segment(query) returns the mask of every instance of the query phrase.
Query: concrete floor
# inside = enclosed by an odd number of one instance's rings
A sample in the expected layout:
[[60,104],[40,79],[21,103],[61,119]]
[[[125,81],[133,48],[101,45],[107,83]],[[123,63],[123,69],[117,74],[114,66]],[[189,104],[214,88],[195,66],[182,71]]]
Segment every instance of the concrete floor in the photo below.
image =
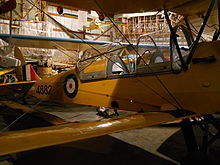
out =
[[[135,164],[140,165],[174,165],[178,163],[186,153],[186,150],[183,138],[181,132],[177,126],[167,127],[155,126],[145,128],[132,130],[94,138],[55,146],[48,147],[20,153],[17,154],[14,164],[17,165],[23,165],[28,164],[37,165],[41,164],[42,165],[46,164],[55,165],[61,164],[100,165],[106,164],[107,165],[124,165],[122,164],[131,165]],[[95,107],[75,106],[49,102],[42,102],[37,108],[41,110],[58,116],[70,121],[88,121],[100,119],[96,114]],[[210,150],[212,154],[220,163],[220,144],[218,140]],[[201,139],[201,132],[196,128],[198,135],[197,139]],[[123,114],[127,112],[119,112]]]
[[[149,152],[144,149],[121,140],[113,137],[113,136],[106,135],[106,136],[99,137],[81,141],[60,145],[50,147],[21,153],[18,155],[15,164],[21,165],[28,164],[38,165],[39,164],[54,164],[52,165],[64,164],[97,165],[104,165],[102,164],[111,165],[116,165],[120,164],[120,165],[124,164],[131,165],[135,164],[142,165],[172,165],[177,164],[162,157],[154,152]],[[151,142],[149,142],[145,145],[147,145]],[[130,137],[127,138],[130,139]]]

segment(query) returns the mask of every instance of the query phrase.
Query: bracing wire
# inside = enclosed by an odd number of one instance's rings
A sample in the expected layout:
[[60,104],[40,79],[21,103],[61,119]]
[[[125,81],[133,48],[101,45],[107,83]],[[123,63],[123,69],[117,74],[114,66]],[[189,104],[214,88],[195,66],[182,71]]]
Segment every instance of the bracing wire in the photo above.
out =
[[[37,6],[31,1],[27,0],[28,2],[42,12],[46,15],[54,22],[60,27],[61,27],[62,30],[64,30],[64,32],[68,34],[69,37],[74,38],[75,38],[75,37],[79,39],[85,44],[86,44],[98,53],[100,54],[101,52],[93,46],[87,42],[79,36],[77,34],[68,32],[71,31],[66,27],[61,24],[57,21],[51,16],[47,13]],[[115,64],[119,66],[117,67],[122,67],[117,64]]]
[[162,86],[167,92],[175,101],[180,108],[183,109],[182,105],[179,102],[175,96],[173,95],[162,81],[156,74],[152,69],[146,62],[134,47],[127,38],[122,32],[115,24],[114,22],[104,10],[97,1],[98,0],[94,0],[94,1],[99,9],[104,13],[115,27],[125,39],[132,48],[143,61],[147,67],[151,70],[152,73],[156,78]]
[[[111,22],[116,28],[124,37],[129,44],[134,50],[140,58],[142,58],[142,59],[147,67],[151,70],[152,73],[157,79],[163,87],[168,93],[175,101],[180,108],[182,108],[181,104],[178,101],[175,97],[169,90],[165,85],[150,67],[146,62],[139,54],[137,51],[127,38],[115,24],[110,17],[108,17]],[[38,7],[32,2],[31,2],[28,0],[27,1],[38,9],[45,13],[45,14],[57,24],[62,27],[64,26],[62,25],[52,17],[48,14]],[[76,34],[74,32],[73,35],[81,40],[81,41],[89,46],[96,51],[98,52],[96,53],[101,53],[100,51],[90,44],[88,43]],[[106,12],[103,10],[102,9],[100,5],[95,1],[97,0],[94,0],[95,2],[98,6],[106,15],[107,16]],[[155,93],[158,95],[163,99],[165,98],[158,93]],[[110,60],[112,59],[109,59],[104,53],[104,56]],[[155,90],[153,90],[154,94],[155,92]],[[67,29],[66,26],[64,29]],[[152,90],[152,88],[148,88],[150,89]],[[172,105],[176,107],[176,106],[172,104]],[[167,100],[168,99],[164,100],[167,101]],[[67,31],[69,30],[65,30]],[[120,65],[119,67],[121,67]],[[145,86],[147,86],[146,84]]]

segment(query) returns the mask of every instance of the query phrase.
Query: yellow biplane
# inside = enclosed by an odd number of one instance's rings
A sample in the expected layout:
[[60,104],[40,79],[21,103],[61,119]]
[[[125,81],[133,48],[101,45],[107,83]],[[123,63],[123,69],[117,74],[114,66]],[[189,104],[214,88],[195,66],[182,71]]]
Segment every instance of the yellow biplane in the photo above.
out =
[[[89,27],[84,27],[89,31],[91,31],[97,29],[101,30],[102,34],[105,30],[102,28],[107,27],[112,25],[111,21],[107,21],[103,20],[105,21],[101,21],[98,19],[93,19],[90,23]],[[118,25],[122,25],[122,26],[126,24],[122,22],[113,21],[115,22],[113,22],[116,26],[116,24]]]
[[[220,3],[215,0],[157,0],[153,1],[145,0],[134,1],[128,0],[117,1],[87,0],[83,1],[65,0],[58,2],[54,0],[47,1],[99,11],[106,15],[126,12],[157,11],[163,10],[171,32],[170,39],[170,60],[164,60],[163,53],[156,48],[156,50],[140,50],[141,44],[119,44],[108,43],[108,46],[103,46],[101,50],[93,46],[98,44],[91,41],[74,41],[79,45],[72,48],[77,49],[84,50],[82,57],[78,63],[76,69],[65,72],[52,77],[46,78],[36,82],[30,90],[29,94],[42,99],[59,101],[78,104],[106,107],[137,112],[136,114],[128,115],[106,120],[86,123],[68,124],[1,133],[0,138],[0,155],[2,155],[58,144],[99,136],[115,132],[148,126],[183,119],[182,128],[188,150],[192,154],[200,151],[196,142],[192,128],[188,118],[202,115],[204,119],[202,122],[206,124],[211,124],[220,132],[220,128],[218,122],[212,114],[219,112],[220,108],[220,80],[218,77],[220,70],[220,52],[219,29],[214,33],[212,41],[206,42],[200,42],[201,36],[203,32],[212,11],[220,8]],[[191,27],[187,18],[193,15],[203,16],[203,22],[196,38],[192,37]],[[181,25],[174,27],[171,25],[168,13],[169,10],[185,16],[185,26]],[[183,31],[187,45],[185,49],[179,45],[176,33],[178,29]],[[215,136],[209,140],[207,130],[205,128],[207,137],[204,144],[210,144]],[[156,59],[152,62],[147,57],[149,56]],[[131,61],[129,55],[133,56],[135,60]],[[50,41],[44,40],[49,45]],[[15,42],[19,45],[24,43]],[[58,38],[56,41],[61,42]],[[15,41],[18,41],[15,36]]]
[[15,58],[9,57],[6,55],[1,56],[0,61],[0,86],[4,87],[1,91],[0,96],[10,95],[10,94],[16,92],[14,91],[27,92],[30,88],[36,81],[41,79],[36,74],[32,66],[31,65],[26,63],[24,58],[19,48],[15,47],[14,50],[14,54]]

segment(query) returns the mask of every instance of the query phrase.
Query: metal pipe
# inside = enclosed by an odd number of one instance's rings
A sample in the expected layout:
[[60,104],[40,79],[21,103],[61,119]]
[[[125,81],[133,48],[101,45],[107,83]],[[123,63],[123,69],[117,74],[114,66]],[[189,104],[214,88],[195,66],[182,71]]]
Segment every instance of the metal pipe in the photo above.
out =
[[[184,17],[185,25],[186,23],[187,28],[190,32],[192,35],[192,29],[191,28],[187,17]],[[194,38],[192,36],[193,41],[194,43]]]
[[[182,54],[180,50],[179,45],[177,41],[177,37],[176,36],[173,28],[171,24],[171,22],[169,18],[167,10],[164,10],[165,17],[167,21],[171,34],[172,39],[176,47],[177,52],[179,56],[180,61],[182,66],[182,68],[184,71],[186,67],[187,67],[184,61]],[[171,51],[171,57],[172,55],[172,49]]]
[[216,41],[218,38],[220,34],[220,0],[217,0],[218,6],[218,21],[219,25],[218,23],[219,27],[218,32],[217,30],[213,37],[213,41]]
[[198,151],[198,146],[195,136],[192,126],[189,120],[190,119],[184,119],[181,123],[181,129],[184,137],[188,152],[193,152]]

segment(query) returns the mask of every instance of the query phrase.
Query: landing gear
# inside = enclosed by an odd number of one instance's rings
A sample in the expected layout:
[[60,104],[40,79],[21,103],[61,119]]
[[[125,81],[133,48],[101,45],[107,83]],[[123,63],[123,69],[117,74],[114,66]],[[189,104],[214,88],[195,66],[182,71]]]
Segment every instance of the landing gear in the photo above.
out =
[[18,81],[18,79],[16,77],[13,73],[9,73],[11,74],[6,74],[2,76],[0,76],[0,82],[3,83],[13,83]]
[[[181,128],[185,141],[187,147],[188,153],[182,160],[180,164],[181,165],[193,165],[197,164],[202,165],[209,165],[207,164],[217,165],[219,164],[209,153],[208,147],[218,138],[220,137],[220,120],[215,118],[213,115],[206,115],[202,117],[201,117],[199,121],[195,118],[192,118],[192,122],[188,119],[184,119],[181,123]],[[203,133],[202,146],[200,147],[197,142],[193,129],[193,125],[197,125],[202,129]],[[213,132],[215,129],[215,133]]]

